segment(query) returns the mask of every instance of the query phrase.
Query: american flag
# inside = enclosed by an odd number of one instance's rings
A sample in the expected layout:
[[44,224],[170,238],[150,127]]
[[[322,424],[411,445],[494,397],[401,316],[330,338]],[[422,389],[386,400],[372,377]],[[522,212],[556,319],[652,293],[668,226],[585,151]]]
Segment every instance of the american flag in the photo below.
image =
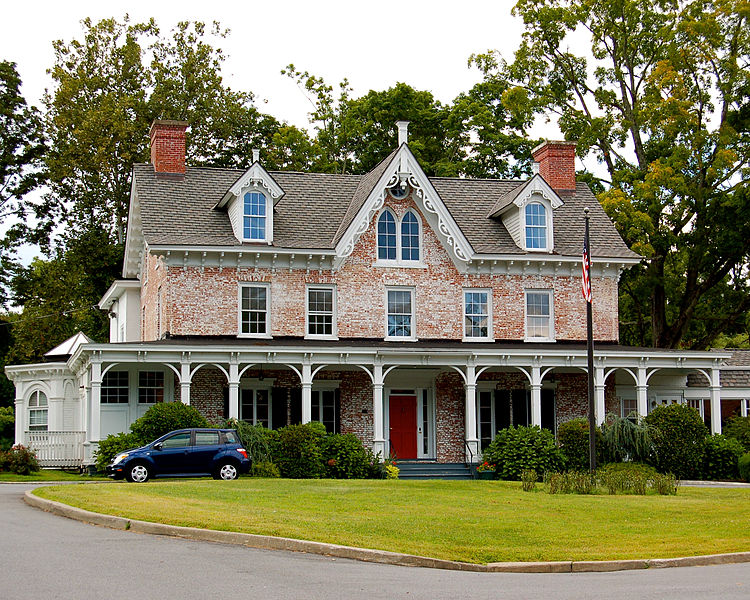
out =
[[582,262],[582,291],[584,299],[589,303],[592,301],[592,297],[590,277],[590,266],[588,246],[588,240],[584,239]]

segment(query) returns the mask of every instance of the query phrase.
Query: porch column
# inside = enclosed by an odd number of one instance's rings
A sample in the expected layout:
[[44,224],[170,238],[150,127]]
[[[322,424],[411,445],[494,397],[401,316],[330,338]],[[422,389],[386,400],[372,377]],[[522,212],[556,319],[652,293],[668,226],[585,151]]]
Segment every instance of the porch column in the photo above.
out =
[[102,380],[101,369],[101,364],[100,360],[94,359],[91,363],[91,376],[90,385],[91,391],[90,398],[90,418],[89,441],[99,442],[101,435],[101,384]]
[[541,391],[542,387],[541,376],[541,367],[537,366],[532,366],[531,393],[531,422],[532,426],[537,426],[541,428]]
[[301,398],[302,406],[302,423],[309,423],[312,419],[311,395],[312,381],[312,368],[311,363],[307,362],[302,364],[302,378],[301,382],[302,388],[302,394]]
[[373,452],[376,456],[379,454],[382,460],[387,457],[387,451],[384,434],[383,387],[384,389],[383,369],[382,364],[374,364],[373,370]]
[[191,385],[190,362],[184,359],[181,362],[180,385],[180,393],[181,391],[180,399],[183,404],[190,405],[190,391]]
[[[25,403],[22,397],[17,397],[15,400],[15,437],[14,444],[25,444],[24,434],[25,424]],[[20,387],[20,383],[15,385]]]
[[721,417],[721,393],[719,368],[711,368],[710,395],[711,417],[711,430],[712,434],[720,434],[722,430]]
[[595,372],[595,417],[597,425],[604,423],[606,415],[605,402],[605,390],[604,369],[596,367]]
[[648,415],[647,374],[645,368],[638,368],[636,389],[637,395],[637,410],[639,417],[644,417]]
[[236,361],[232,361],[229,366],[228,395],[229,393],[228,412],[228,418],[239,419],[239,387],[240,383],[239,378],[239,367]]
[[466,442],[465,457],[466,462],[479,462],[479,441],[477,435],[477,418],[476,395],[476,367],[472,365],[468,365],[466,369],[465,400],[465,438]]

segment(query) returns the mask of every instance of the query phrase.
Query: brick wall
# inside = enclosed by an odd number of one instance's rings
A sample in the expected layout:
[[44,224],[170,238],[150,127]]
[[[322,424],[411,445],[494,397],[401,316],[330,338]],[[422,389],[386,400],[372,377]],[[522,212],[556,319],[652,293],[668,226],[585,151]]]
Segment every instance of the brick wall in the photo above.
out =
[[443,372],[437,376],[435,383],[436,405],[436,439],[437,461],[450,463],[463,462],[465,455],[464,437],[465,433],[465,395],[463,381],[460,375],[454,372]]
[[[459,273],[440,241],[422,218],[422,243],[424,268],[376,267],[376,228],[374,222],[360,239],[353,253],[336,274],[280,269],[273,273],[269,269],[200,267],[166,267],[151,256],[147,261],[148,283],[143,286],[142,301],[147,310],[143,339],[156,339],[156,296],[158,287],[162,286],[162,335],[166,330],[176,335],[238,335],[239,282],[261,282],[270,284],[271,310],[271,333],[276,336],[305,336],[305,284],[337,284],[339,338],[381,338],[385,336],[385,291],[387,286],[407,286],[415,288],[416,334],[421,339],[443,338],[461,340],[463,331],[463,288],[491,288],[493,292],[493,331],[495,339],[523,340],[525,333],[525,289],[552,289],[554,294],[554,327],[557,340],[585,340],[585,305],[581,300],[579,276],[501,275],[472,276]],[[594,322],[595,338],[602,340],[618,340],[617,280],[610,278],[593,278],[592,285],[597,300]],[[409,208],[421,215],[410,197],[399,201],[390,199],[387,204],[399,218]]]

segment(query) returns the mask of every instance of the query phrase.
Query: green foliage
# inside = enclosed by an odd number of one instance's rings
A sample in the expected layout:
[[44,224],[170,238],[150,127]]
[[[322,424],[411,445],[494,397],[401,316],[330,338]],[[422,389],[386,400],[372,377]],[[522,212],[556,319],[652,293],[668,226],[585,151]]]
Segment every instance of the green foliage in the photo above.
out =
[[371,466],[375,460],[374,456],[365,448],[360,440],[353,434],[333,434],[322,438],[320,446],[323,462],[325,466],[325,477],[337,479],[362,479],[370,477],[371,471]]
[[645,495],[649,482],[658,474],[654,468],[645,464],[629,462],[622,463],[613,463],[605,466],[597,471],[596,475],[599,484],[605,488],[609,494],[623,493],[641,495]]
[[727,421],[722,430],[724,437],[736,439],[742,445],[746,452],[750,452],[750,416],[745,417],[735,416]]
[[389,480],[394,480],[399,478],[400,469],[396,465],[392,464],[386,464],[385,467],[386,474],[385,478]]
[[671,474],[656,474],[652,479],[652,488],[660,495],[676,495],[679,485],[679,481]]
[[271,478],[280,478],[280,473],[279,468],[273,463],[269,461],[261,461],[257,462],[253,462],[250,473],[252,477]]
[[740,478],[747,482],[750,482],[750,451],[741,456],[738,462],[738,469]]
[[680,479],[696,478],[700,473],[705,445],[704,440],[709,433],[697,410],[684,404],[672,404],[665,406],[657,406],[644,420],[649,427],[653,444],[653,452],[648,461],[652,465],[661,473],[671,472]]
[[535,470],[523,470],[521,473],[522,491],[533,491],[535,487],[538,480],[538,476]]
[[520,480],[521,470],[532,469],[539,473],[558,470],[564,465],[564,459],[562,453],[557,447],[553,436],[548,430],[543,430],[537,426],[529,427],[518,427],[510,426],[509,428],[499,431],[495,438],[485,450],[483,454],[483,461],[496,465],[498,475],[501,479]]
[[648,425],[642,419],[635,422],[628,418],[610,414],[602,428],[604,441],[607,447],[607,453],[615,462],[628,461],[640,462],[648,460],[652,453],[653,446]]
[[[590,469],[589,448],[589,423],[587,418],[577,418],[560,424],[557,431],[557,440],[561,451],[565,458],[567,470],[581,471]],[[596,427],[596,456],[597,464],[604,464],[608,458],[601,428]]]
[[320,428],[311,424],[297,424],[280,428],[272,444],[272,453],[273,461],[279,468],[282,477],[299,479],[324,477],[325,472],[322,458],[321,443],[326,434],[320,432]]
[[274,440],[277,434],[272,430],[267,429],[261,425],[253,425],[244,421],[234,419],[230,419],[223,426],[227,428],[232,428],[236,430],[244,447],[248,453],[249,457],[253,463],[260,463],[271,462],[271,449]]
[[584,494],[590,494],[595,492],[596,488],[596,478],[590,471],[568,471],[564,472],[549,472],[545,474],[544,482],[547,487],[547,492],[551,494],[565,493]]
[[708,480],[718,480],[735,479],[739,478],[738,462],[745,450],[739,440],[719,434],[706,437],[704,441],[704,451],[701,478]]
[[19,444],[6,451],[0,450],[0,471],[8,471],[20,475],[27,475],[41,470],[34,451],[27,447]]
[[13,444],[15,436],[15,414],[14,407],[8,406],[0,406],[0,451],[9,449]]
[[134,436],[144,444],[149,443],[165,434],[178,429],[204,427],[209,427],[209,423],[195,407],[178,402],[163,402],[155,404],[147,410],[145,414],[134,422],[130,428]]
[[99,442],[98,448],[95,454],[95,464],[98,472],[104,472],[108,464],[110,464],[117,454],[127,450],[138,448],[148,442],[144,442],[135,434],[122,432],[124,433],[111,434]]

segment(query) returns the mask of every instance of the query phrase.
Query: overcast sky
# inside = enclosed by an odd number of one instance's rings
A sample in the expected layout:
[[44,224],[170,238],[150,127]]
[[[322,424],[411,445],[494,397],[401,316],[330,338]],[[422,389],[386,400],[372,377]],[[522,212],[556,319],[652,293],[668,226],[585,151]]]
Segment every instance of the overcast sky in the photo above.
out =
[[220,42],[228,57],[224,74],[231,88],[255,92],[260,110],[299,126],[306,126],[310,104],[292,80],[279,73],[289,63],[323,77],[331,85],[348,76],[356,97],[372,89],[383,90],[400,81],[433,93],[441,101],[448,102],[479,80],[477,69],[468,69],[467,58],[472,54],[498,48],[509,60],[520,39],[520,22],[511,15],[511,0],[413,1],[382,0],[378,2],[272,0],[236,2],[215,1],[104,1],[73,0],[49,2],[15,1],[4,6],[0,29],[0,59],[16,61],[23,83],[23,93],[29,102],[38,103],[44,90],[52,84],[45,71],[53,64],[52,40],[82,38],[81,19],[130,16],[132,22],[153,18],[164,31],[180,20],[218,21],[232,30],[229,38]]

